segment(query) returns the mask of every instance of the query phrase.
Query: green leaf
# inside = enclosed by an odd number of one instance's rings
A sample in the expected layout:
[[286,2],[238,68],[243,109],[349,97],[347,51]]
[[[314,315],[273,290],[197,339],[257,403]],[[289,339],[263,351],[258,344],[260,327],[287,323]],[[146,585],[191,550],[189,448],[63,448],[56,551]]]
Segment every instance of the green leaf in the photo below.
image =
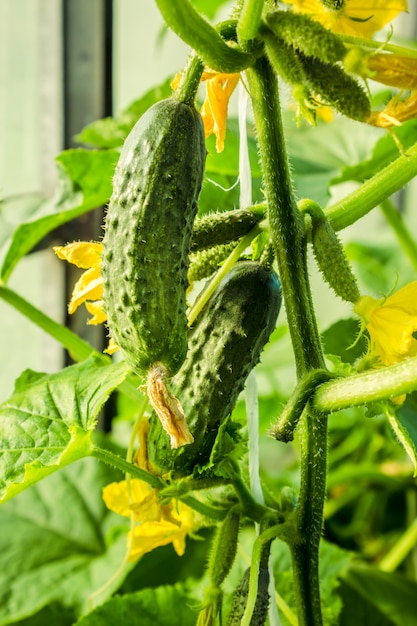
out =
[[[215,146],[215,139],[214,134],[207,138],[206,143],[208,152],[206,161],[204,185],[199,198],[199,215],[216,210],[226,211],[235,208],[239,205],[239,132],[237,119],[230,119],[227,123],[227,130],[224,148],[223,152],[217,153]],[[254,138],[249,136],[248,143],[252,177],[252,201],[256,202],[264,200],[264,196],[261,190],[262,176],[258,161],[257,148]]]
[[361,280],[364,286],[373,294],[378,294],[381,296],[390,292],[395,284],[398,273],[398,269],[401,258],[401,251],[398,246],[379,245],[354,242],[349,242],[345,248],[348,257],[354,266],[355,273]]
[[41,195],[37,193],[29,193],[5,198],[1,201],[0,208],[0,250],[8,243],[14,231],[22,222],[30,220],[33,215],[38,211],[40,206],[45,202],[45,198]]
[[353,318],[339,320],[333,324],[322,333],[322,340],[325,353],[331,355],[339,356],[343,362],[352,364],[366,352],[367,346],[366,340],[363,335],[356,341],[360,328],[360,324],[358,320]]
[[56,626],[72,626],[76,618],[73,610],[68,609],[57,603],[53,603],[35,614],[18,622],[19,626],[45,626],[45,624],[50,624]]
[[382,169],[391,163],[394,159],[398,157],[400,148],[405,151],[417,141],[417,120],[411,120],[395,128],[394,134],[398,140],[398,144],[394,139],[392,134],[386,133],[379,139],[375,145],[370,158],[363,160],[356,164],[348,166],[343,168],[339,176],[333,179],[332,183],[337,184],[351,180],[362,182],[370,178]]
[[[338,577],[346,568],[352,557],[350,553],[322,540],[320,546],[320,575],[323,615],[323,622],[325,626],[339,626],[339,615],[342,609],[342,603],[338,591],[340,583]],[[274,542],[272,547],[273,563],[277,591],[296,614],[295,604],[294,587],[290,554],[287,546],[281,542]],[[282,614],[282,621],[285,626],[290,624]]]
[[91,438],[96,422],[97,415],[109,395],[125,378],[129,371],[125,363],[105,365],[93,356],[83,362],[69,367],[55,374],[42,375],[31,372],[25,374],[18,380],[17,387],[11,398],[0,405],[0,502],[5,501],[39,480],[64,466],[90,454]]
[[[417,584],[394,573],[383,572],[365,565],[356,564],[350,566],[342,576],[343,582],[357,593],[357,602],[363,602],[375,608],[389,621],[385,623],[397,626],[417,626],[416,606],[417,590]],[[345,620],[344,624],[359,623]]]
[[193,597],[188,595],[180,586],[171,587],[167,586],[153,589],[145,589],[136,593],[114,597],[88,615],[82,618],[77,622],[77,626],[107,626],[111,624],[128,624],[132,626],[170,626],[174,623],[183,626],[194,626],[198,615],[197,602]]
[[[105,485],[122,478],[121,474],[92,459],[83,459],[40,482],[1,507],[0,512],[0,626],[15,623],[40,613],[38,621],[34,616],[27,625],[46,624],[67,624],[68,615],[73,615],[72,624],[76,617],[86,610],[88,597],[110,579],[122,561],[126,548],[126,527],[122,518],[106,509],[100,492]],[[111,585],[104,595],[105,600],[115,589],[115,585]],[[66,619],[63,623],[58,615],[62,613]],[[43,614],[45,622],[39,621]],[[120,530],[115,532],[116,524]]]
[[389,419],[391,425],[400,443],[403,447],[413,465],[415,478],[417,475],[417,393],[408,394],[405,403],[395,412],[390,412]]
[[113,148],[120,147],[136,122],[150,106],[159,101],[170,96],[172,92],[170,85],[172,78],[169,78],[160,85],[149,90],[143,96],[136,100],[126,108],[116,117],[108,117],[93,122],[86,126],[76,138],[77,141],[82,143],[100,148]]
[[329,187],[337,181],[340,170],[348,164],[353,165],[368,157],[373,144],[381,134],[380,130],[341,117],[328,124],[320,122],[317,127],[311,127],[304,125],[298,128],[293,120],[289,120],[289,113],[285,117],[285,128],[287,136],[288,151],[297,195],[302,198],[311,198],[323,206],[327,203],[329,196]]
[[80,149],[64,151],[56,160],[58,168],[59,180],[58,188],[54,198],[42,204],[32,213],[31,218],[17,227],[12,236],[10,242],[6,247],[0,275],[1,279],[6,282],[18,261],[25,255],[46,235],[59,226],[89,211],[107,203],[112,193],[112,177],[118,157],[118,152],[114,150],[104,151],[96,151]]

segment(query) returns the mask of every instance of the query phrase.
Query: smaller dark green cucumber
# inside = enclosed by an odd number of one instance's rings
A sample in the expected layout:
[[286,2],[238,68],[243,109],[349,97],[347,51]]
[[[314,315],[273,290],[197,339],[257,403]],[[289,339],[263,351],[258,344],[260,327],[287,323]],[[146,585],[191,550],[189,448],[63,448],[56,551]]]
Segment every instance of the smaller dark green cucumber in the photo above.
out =
[[148,454],[150,462],[161,471],[172,471],[179,476],[191,474],[195,466],[204,466],[208,461],[219,428],[232,411],[249,373],[259,361],[261,353],[275,327],[281,303],[281,291],[278,276],[271,268],[252,261],[244,261],[236,264],[219,285],[198,317],[189,337],[189,349],[187,357],[179,371],[171,380],[171,389],[182,405],[194,442],[184,447],[174,450],[170,448],[169,440],[155,415],[151,416],[148,437]]
[[187,347],[186,290],[192,228],[197,210],[197,202],[203,179],[206,153],[204,131],[201,117],[195,108],[172,97],[156,103],[140,118],[125,141],[113,179],[113,191],[106,218],[102,269],[104,292],[104,304],[111,336],[121,349],[127,362],[137,374],[144,375],[156,363],[161,363],[171,375],[178,370],[186,355]]
[[[266,622],[269,605],[269,573],[268,568],[261,566],[258,573],[258,589],[255,606],[253,612],[250,622],[250,626],[264,626]],[[244,614],[249,594],[250,568],[246,568],[241,580],[234,593],[230,612],[228,617],[227,626],[240,626],[242,618]]]

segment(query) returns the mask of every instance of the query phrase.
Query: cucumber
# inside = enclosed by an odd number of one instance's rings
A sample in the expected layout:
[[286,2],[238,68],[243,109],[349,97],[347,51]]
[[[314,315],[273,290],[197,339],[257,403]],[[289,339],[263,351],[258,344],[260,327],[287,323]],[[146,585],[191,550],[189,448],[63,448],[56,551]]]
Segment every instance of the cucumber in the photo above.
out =
[[196,466],[204,466],[208,461],[219,428],[232,411],[249,373],[259,361],[261,353],[275,327],[281,303],[281,291],[278,277],[271,268],[252,261],[243,261],[236,264],[219,285],[198,318],[190,334],[188,355],[181,368],[171,381],[171,390],[182,404],[189,428],[194,438],[194,443],[174,450],[170,448],[169,440],[155,415],[151,416],[148,437],[148,455],[150,463],[157,469],[171,472],[178,476],[191,474]]
[[140,118],[125,141],[114,176],[113,191],[106,217],[102,265],[104,304],[111,336],[120,348],[127,363],[139,375],[144,375],[156,364],[162,364],[166,376],[174,374],[180,367],[187,353],[186,297],[188,261],[193,223],[197,210],[197,202],[203,179],[206,154],[204,131],[201,117],[194,107],[171,97],[155,104]]
[[[269,573],[268,568],[261,566],[258,573],[258,591],[255,605],[250,622],[250,626],[264,626],[267,616],[269,605]],[[230,612],[228,617],[227,626],[240,626],[245,610],[249,593],[250,568],[247,568],[244,573],[234,593]]]

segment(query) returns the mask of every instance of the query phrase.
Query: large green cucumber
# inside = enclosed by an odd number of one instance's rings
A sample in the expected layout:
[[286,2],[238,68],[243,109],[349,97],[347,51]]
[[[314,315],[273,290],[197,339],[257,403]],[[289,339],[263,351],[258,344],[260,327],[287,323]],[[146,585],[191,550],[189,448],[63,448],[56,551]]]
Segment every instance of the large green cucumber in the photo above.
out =
[[140,118],[125,141],[114,176],[113,191],[106,218],[102,270],[104,290],[104,304],[111,336],[121,349],[128,364],[140,375],[144,374],[157,362],[162,363],[171,375],[176,372],[186,356],[187,342],[186,296],[188,261],[192,228],[197,209],[197,202],[203,179],[206,151],[202,120],[195,108],[172,97],[156,103]]
[[275,327],[281,303],[281,291],[278,277],[272,269],[253,261],[242,261],[235,265],[222,281],[199,316],[189,338],[189,349],[186,360],[171,382],[171,390],[181,403],[195,442],[178,449],[171,449],[169,439],[155,415],[151,416],[148,437],[148,454],[150,463],[161,471],[172,471],[178,476],[190,474],[196,465],[202,466],[208,462],[219,427],[232,411],[249,373],[258,362],[262,351]]

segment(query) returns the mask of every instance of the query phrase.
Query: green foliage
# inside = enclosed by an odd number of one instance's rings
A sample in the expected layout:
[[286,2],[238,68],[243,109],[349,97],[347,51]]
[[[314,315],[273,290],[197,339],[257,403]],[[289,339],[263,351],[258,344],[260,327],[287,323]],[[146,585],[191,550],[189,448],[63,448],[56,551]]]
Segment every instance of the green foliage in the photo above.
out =
[[[323,623],[327,626],[337,626],[340,613],[342,609],[342,602],[339,593],[340,582],[339,577],[344,571],[351,559],[352,554],[322,540],[320,550],[320,574],[322,598],[324,610]],[[273,563],[274,572],[277,583],[277,591],[295,614],[295,601],[294,586],[290,556],[287,547],[275,542],[272,547]],[[282,616],[283,625],[287,626],[291,624],[283,613]]]
[[106,365],[92,357],[82,363],[71,366],[55,374],[50,375],[27,371],[17,380],[15,390],[11,398],[0,405],[0,433],[1,449],[0,453],[1,475],[0,492],[1,500],[5,501],[51,473],[91,453],[90,448],[92,433],[96,425],[97,414],[113,389],[117,387],[127,375],[128,370],[124,363]]
[[417,474],[417,398],[416,392],[408,395],[403,405],[393,414],[392,419],[394,422],[396,435],[406,450],[409,457],[413,464],[415,477]]
[[339,356],[343,362],[352,364],[366,352],[367,346],[364,334],[357,340],[358,333],[360,329],[360,326],[357,319],[351,318],[338,320],[322,333],[322,338],[324,350],[326,354]]
[[90,614],[82,618],[77,622],[77,626],[106,626],[110,624],[119,624],[128,623],[132,626],[171,626],[174,615],[176,622],[182,626],[194,626],[197,615],[195,608],[198,601],[181,586],[167,586],[154,589],[147,589],[120,597],[115,597],[96,609]]
[[373,176],[379,171],[393,161],[401,150],[405,152],[414,144],[417,139],[417,120],[411,120],[398,127],[390,133],[384,134],[375,144],[370,157],[359,162],[343,168],[339,176],[335,177],[331,183],[336,184],[351,180],[362,182]]
[[415,626],[417,622],[417,617],[415,612],[417,587],[416,583],[405,579],[399,575],[382,572],[364,565],[351,565],[342,575],[343,586],[342,595],[349,601],[345,603],[340,622],[342,626],[347,626],[353,623],[370,623],[380,626]]
[[82,130],[76,137],[79,142],[99,148],[116,148],[122,146],[124,141],[134,125],[147,109],[160,100],[168,97],[173,93],[170,85],[171,77],[160,85],[147,91],[144,95],[136,100],[115,117],[107,117],[93,122],[86,126]]
[[[78,614],[86,611],[89,596],[109,579],[119,564],[125,551],[126,535],[115,530],[115,524],[121,526],[118,516],[108,511],[101,497],[101,488],[112,481],[120,479],[120,474],[90,459],[83,459],[40,482],[1,507],[0,515],[1,572],[0,577],[0,624],[4,626],[18,622],[33,626],[45,619],[58,626],[72,624]],[[101,599],[109,596],[115,587],[110,587]]]
[[108,200],[112,192],[111,180],[118,155],[117,151],[94,151],[78,149],[64,152],[56,158],[59,178],[58,188],[55,195],[52,199],[39,204],[35,203],[34,209],[30,214],[13,232],[10,238],[3,247],[5,252],[1,267],[0,278],[6,282],[17,263],[25,255],[46,235],[54,229],[93,209],[105,204]]

